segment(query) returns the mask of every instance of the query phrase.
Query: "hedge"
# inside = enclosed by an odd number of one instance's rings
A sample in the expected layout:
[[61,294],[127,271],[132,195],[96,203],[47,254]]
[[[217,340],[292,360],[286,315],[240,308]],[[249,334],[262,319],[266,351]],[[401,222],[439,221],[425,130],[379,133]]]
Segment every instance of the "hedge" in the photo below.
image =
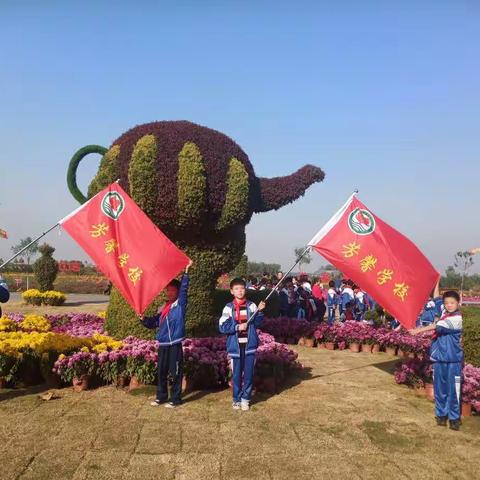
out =
[[476,367],[480,367],[480,307],[469,306],[469,307],[462,307],[463,321],[463,337],[465,357],[465,362],[473,365]]
[[[111,294],[112,300],[107,310],[107,315],[105,325],[106,331],[116,339],[122,339],[129,335],[133,335],[139,338],[147,339],[151,339],[155,337],[155,330],[146,329],[139,321],[137,316],[116,289],[113,288]],[[232,297],[229,290],[216,289],[214,292],[212,315],[210,318],[208,331],[214,335],[218,335],[218,320],[225,305],[231,301]],[[269,317],[278,317],[280,313],[280,305],[279,296],[274,294],[268,301],[265,311],[265,315]],[[259,291],[247,290],[247,298],[257,304],[267,296],[269,292],[268,290]],[[161,294],[148,309],[145,315],[154,315],[160,305],[165,302],[165,297]],[[188,314],[189,319],[194,319],[196,313],[189,297]],[[192,331],[196,324],[190,326],[188,318],[186,325],[188,331]]]

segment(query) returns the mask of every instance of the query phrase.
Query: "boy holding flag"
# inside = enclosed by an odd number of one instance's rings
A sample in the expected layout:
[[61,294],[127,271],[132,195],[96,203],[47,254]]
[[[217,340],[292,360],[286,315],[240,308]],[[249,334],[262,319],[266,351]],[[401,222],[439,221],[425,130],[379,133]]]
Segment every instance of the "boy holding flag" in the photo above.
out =
[[253,381],[256,351],[259,344],[259,340],[256,329],[260,327],[264,317],[263,312],[266,303],[262,301],[258,306],[246,299],[246,286],[245,281],[239,278],[234,278],[230,284],[230,291],[234,299],[224,307],[222,315],[219,320],[219,332],[227,336],[227,353],[231,360],[233,391],[233,402],[232,407],[237,410],[248,411],[253,387]]
[[[158,358],[158,382],[156,399],[150,405],[157,406],[164,403],[166,408],[174,408],[181,404],[183,368],[183,353],[182,342],[185,337],[185,318],[187,306],[187,298],[189,282],[188,270],[192,264],[190,260],[180,283],[176,278],[170,282],[165,289],[168,300],[165,304],[159,307],[157,315],[150,317],[139,317],[145,327],[151,329],[158,328],[156,338],[159,343]],[[169,374],[172,380],[172,385],[169,401],[167,383]]]

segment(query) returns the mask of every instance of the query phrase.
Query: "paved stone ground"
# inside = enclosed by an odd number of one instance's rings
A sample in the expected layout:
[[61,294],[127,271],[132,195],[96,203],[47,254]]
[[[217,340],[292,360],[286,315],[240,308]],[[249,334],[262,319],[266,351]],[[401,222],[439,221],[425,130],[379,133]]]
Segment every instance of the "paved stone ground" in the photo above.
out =
[[193,392],[182,407],[174,411],[148,405],[152,389],[131,394],[109,387],[76,394],[69,389],[58,390],[59,399],[46,402],[39,399],[35,390],[0,391],[0,479],[126,479],[266,479],[270,480],[315,478],[344,479],[469,479],[478,478],[480,451],[480,417],[465,418],[462,432],[454,432],[434,425],[432,404],[393,382],[391,371],[395,359],[386,355],[357,354],[297,347],[303,363],[312,369],[307,377],[297,381],[275,396],[258,396],[251,412],[231,411],[229,391],[209,392]]
[[36,314],[53,314],[65,312],[77,312],[96,313],[106,310],[109,302],[109,296],[98,294],[66,294],[67,298],[66,302],[62,307],[54,306],[39,306],[26,305],[23,301],[20,293],[13,292],[8,303],[2,305],[2,309],[4,313],[17,312],[27,314],[35,313]]

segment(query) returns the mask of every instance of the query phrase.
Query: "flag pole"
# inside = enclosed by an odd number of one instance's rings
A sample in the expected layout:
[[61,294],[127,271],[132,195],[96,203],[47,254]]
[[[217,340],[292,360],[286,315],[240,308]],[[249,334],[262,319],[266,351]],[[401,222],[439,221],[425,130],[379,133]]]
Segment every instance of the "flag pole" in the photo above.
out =
[[[296,260],[294,264],[288,271],[277,283],[267,296],[267,297],[262,301],[267,302],[268,300],[283,282],[298,264],[300,261],[307,253],[311,248],[311,247],[312,246],[308,245]],[[257,309],[247,320],[247,324],[251,322],[255,316],[258,311]]]
[[51,227],[40,235],[27,245],[24,247],[10,258],[1,265],[0,266],[0,270],[16,258],[21,255],[24,251],[37,242],[51,231],[58,226],[59,226],[59,223],[57,223]]

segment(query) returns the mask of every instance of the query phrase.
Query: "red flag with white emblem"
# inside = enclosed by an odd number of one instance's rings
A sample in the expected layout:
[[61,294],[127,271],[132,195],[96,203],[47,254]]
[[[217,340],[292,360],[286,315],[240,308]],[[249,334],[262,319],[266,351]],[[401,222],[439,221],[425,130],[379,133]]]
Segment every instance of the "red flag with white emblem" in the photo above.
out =
[[76,210],[63,219],[59,223],[93,260],[97,266],[120,292],[136,313],[142,314],[163,288],[187,266],[189,259],[176,245],[167,238],[116,182],[104,189]]
[[426,301],[440,276],[430,262],[410,240],[375,215],[353,194],[343,206],[312,239],[308,244],[371,296],[407,329],[413,328]]

